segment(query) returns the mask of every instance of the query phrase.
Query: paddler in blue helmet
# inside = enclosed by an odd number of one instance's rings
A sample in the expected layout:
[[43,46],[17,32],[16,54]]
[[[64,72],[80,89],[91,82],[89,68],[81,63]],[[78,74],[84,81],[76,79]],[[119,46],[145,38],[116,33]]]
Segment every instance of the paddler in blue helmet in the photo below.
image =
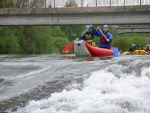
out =
[[109,32],[109,26],[107,25],[103,25],[103,31],[101,31],[99,27],[97,27],[97,31],[96,36],[99,36],[100,38],[100,40],[99,47],[104,48],[110,49],[111,48],[111,44],[113,39],[113,35]]
[[86,40],[84,41],[90,45],[95,46],[96,45],[94,39],[94,35],[96,34],[96,30],[91,26],[93,25],[85,25],[85,27],[83,28],[85,28],[84,32],[80,35],[79,39],[77,38],[76,40]]

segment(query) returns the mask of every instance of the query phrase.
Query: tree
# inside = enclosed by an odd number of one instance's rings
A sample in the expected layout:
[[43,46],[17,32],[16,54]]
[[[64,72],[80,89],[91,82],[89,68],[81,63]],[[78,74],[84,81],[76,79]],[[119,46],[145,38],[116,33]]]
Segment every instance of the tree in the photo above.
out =
[[65,7],[77,7],[78,5],[75,0],[67,0],[65,4]]
[[1,33],[0,38],[0,54],[15,53],[20,53],[21,51],[21,46],[19,44],[19,40],[20,42],[19,38],[23,36],[22,35],[23,27],[0,27],[0,35]]
[[44,7],[45,4],[45,0],[13,0],[13,1],[17,8],[19,8],[26,7],[24,8],[31,7]]
[[10,8],[14,7],[14,4],[12,0],[0,0],[0,8]]

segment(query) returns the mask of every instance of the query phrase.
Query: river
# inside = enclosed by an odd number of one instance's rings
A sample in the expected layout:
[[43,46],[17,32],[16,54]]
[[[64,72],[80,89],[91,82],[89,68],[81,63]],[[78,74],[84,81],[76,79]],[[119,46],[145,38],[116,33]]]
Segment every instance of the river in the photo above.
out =
[[134,56],[128,55],[115,58],[108,58],[86,57],[76,57],[73,55],[64,56],[64,55],[53,54],[49,55],[0,55],[0,113],[150,113],[150,56]]

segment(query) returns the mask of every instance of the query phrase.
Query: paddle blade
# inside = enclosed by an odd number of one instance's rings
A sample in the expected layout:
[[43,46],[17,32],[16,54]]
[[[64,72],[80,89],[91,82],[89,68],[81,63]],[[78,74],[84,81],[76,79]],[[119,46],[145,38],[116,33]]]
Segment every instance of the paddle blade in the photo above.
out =
[[63,49],[63,53],[66,54],[72,49],[73,49],[74,45],[73,43],[72,43],[68,45]]
[[120,52],[115,48],[114,47],[112,48],[114,53],[114,57],[119,57],[120,56]]

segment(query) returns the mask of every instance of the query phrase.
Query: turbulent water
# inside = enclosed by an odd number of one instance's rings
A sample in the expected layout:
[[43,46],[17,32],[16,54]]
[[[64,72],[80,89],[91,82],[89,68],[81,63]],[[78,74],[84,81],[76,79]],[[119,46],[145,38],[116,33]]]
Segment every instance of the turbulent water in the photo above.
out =
[[0,112],[3,113],[150,113],[150,56],[132,56],[128,55],[115,58],[110,58],[84,57],[75,57],[72,55],[67,56],[59,55],[33,55],[29,56],[11,55],[0,55]]

